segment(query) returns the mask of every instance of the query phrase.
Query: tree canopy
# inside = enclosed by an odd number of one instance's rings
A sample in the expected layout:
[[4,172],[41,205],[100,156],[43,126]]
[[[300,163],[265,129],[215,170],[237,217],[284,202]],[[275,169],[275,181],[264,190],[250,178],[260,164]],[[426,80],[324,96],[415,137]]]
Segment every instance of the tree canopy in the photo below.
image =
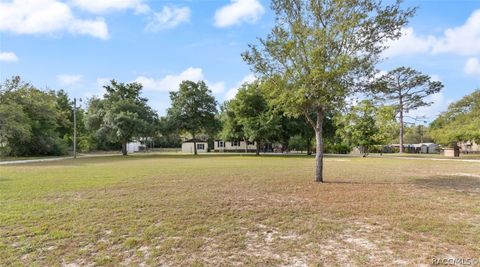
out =
[[97,135],[114,142],[122,143],[122,154],[127,156],[127,144],[134,137],[148,136],[154,131],[157,126],[158,119],[156,113],[147,105],[147,99],[140,96],[142,85],[138,83],[122,83],[112,80],[110,85],[104,86],[106,92],[103,99],[99,99],[91,101],[86,120],[86,124],[89,129],[96,131]]
[[344,142],[351,146],[359,147],[366,156],[369,152],[370,148],[374,145],[383,144],[389,139],[389,131],[395,120],[395,114],[393,108],[388,106],[376,107],[371,100],[364,100],[351,108],[349,112],[343,116],[340,116],[337,123],[341,125],[338,128],[338,133]]
[[63,125],[65,118],[58,105],[55,93],[52,91],[43,91],[36,88],[32,85],[21,80],[19,76],[16,76],[11,79],[7,79],[0,87],[0,142],[2,145],[3,154],[18,156],[39,155],[60,155],[66,153],[67,149],[67,143],[63,141],[61,136],[57,129]]
[[427,106],[431,105],[431,102],[427,102],[426,98],[430,95],[437,93],[443,88],[443,84],[438,81],[432,81],[429,76],[411,68],[405,67],[399,67],[381,76],[372,86],[374,95],[375,94],[387,104],[394,106],[399,115],[400,127],[399,140],[400,152],[404,151],[403,142],[404,144],[404,114],[423,106]]
[[436,142],[446,145],[449,145],[454,142],[463,141],[473,141],[480,142],[480,89],[477,89],[476,91],[449,105],[448,109],[432,122],[430,126],[430,133]]
[[[401,10],[399,1],[389,5],[383,5],[381,1],[371,0],[354,1],[344,0],[310,0],[306,1],[286,0],[272,0],[272,7],[276,17],[275,26],[267,37],[259,40],[259,45],[249,45],[249,50],[242,55],[244,59],[259,77],[270,80],[272,84],[272,94],[276,95],[276,105],[280,105],[286,114],[294,116],[304,116],[315,131],[317,148],[315,180],[319,182],[323,182],[323,139],[322,126],[325,112],[343,105],[346,97],[363,88],[363,81],[369,80],[373,75],[375,63],[379,60],[379,55],[385,48],[385,42],[400,37],[402,28],[407,22],[408,18],[414,14],[414,9]],[[315,118],[310,117],[313,112]]]
[[259,155],[261,143],[270,141],[276,138],[276,133],[280,130],[281,126],[280,117],[269,106],[261,87],[262,85],[258,82],[244,83],[239,89],[234,99],[229,102],[226,111],[227,121],[227,131],[236,136],[243,135],[244,141],[256,142],[257,146],[256,151],[257,155]]
[[197,155],[196,139],[200,132],[214,134],[220,127],[217,117],[217,103],[211,91],[203,81],[196,82],[190,81],[183,81],[180,85],[178,91],[170,92],[171,106],[167,111],[168,118],[174,127],[182,131],[188,132],[192,136],[194,144],[194,154]]

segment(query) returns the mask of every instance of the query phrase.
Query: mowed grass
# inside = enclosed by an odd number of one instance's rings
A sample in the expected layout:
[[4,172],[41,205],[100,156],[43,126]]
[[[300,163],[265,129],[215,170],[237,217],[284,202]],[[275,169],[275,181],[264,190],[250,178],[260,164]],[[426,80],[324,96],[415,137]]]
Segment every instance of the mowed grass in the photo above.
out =
[[137,155],[127,157],[99,157],[30,164],[0,166],[0,265],[36,266],[135,265],[159,266],[198,265],[218,266],[225,265],[288,265],[292,266],[397,265],[431,264],[433,257],[480,258],[480,163],[421,159],[330,157],[325,159],[326,184],[313,183],[314,158],[304,156],[294,156],[184,155]]

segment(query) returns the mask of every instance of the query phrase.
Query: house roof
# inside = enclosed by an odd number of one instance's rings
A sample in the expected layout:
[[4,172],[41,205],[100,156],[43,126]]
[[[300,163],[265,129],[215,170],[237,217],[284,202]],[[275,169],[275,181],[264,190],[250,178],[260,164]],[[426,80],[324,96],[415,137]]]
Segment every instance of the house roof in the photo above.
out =
[[207,143],[207,141],[198,139],[190,139],[183,142],[184,143],[194,143],[192,142],[201,143]]

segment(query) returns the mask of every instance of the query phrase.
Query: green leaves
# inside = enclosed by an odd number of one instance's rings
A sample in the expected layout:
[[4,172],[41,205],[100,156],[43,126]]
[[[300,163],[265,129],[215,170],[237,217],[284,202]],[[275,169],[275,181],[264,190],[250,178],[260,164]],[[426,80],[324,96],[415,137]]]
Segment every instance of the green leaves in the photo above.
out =
[[259,76],[276,84],[272,89],[277,97],[284,101],[278,101],[284,111],[295,116],[309,114],[314,110],[320,109],[327,110],[342,106],[345,98],[354,93],[362,86],[357,83],[362,78],[372,76],[373,66],[378,60],[380,52],[385,48],[383,44],[387,41],[399,37],[401,28],[414,13],[415,9],[401,10],[399,2],[384,6],[380,1],[366,0],[358,1],[338,0],[334,1],[326,0],[311,0],[305,1],[283,0],[272,0],[272,7],[276,15],[276,24],[269,35],[259,41],[259,45],[250,45],[249,50],[242,54],[243,58]]
[[459,141],[480,141],[480,90],[476,90],[471,94],[464,97],[460,100],[451,104],[448,108],[448,110],[443,113],[435,120],[431,123],[431,133],[435,140],[440,143],[446,145]]
[[385,144],[390,141],[398,126],[395,120],[395,116],[394,109],[390,106],[386,106],[376,107],[371,100],[363,100],[355,106],[351,108],[349,112],[343,116],[337,116],[337,122],[338,128],[337,133],[342,139],[345,142],[351,146],[360,146],[368,150],[369,147],[379,144]]
[[89,107],[86,119],[86,125],[89,130],[96,132],[96,136],[98,140],[115,143],[125,143],[129,141],[134,137],[139,137],[152,136],[158,127],[158,115],[148,106],[147,99],[140,97],[142,85],[137,83],[119,83],[114,80],[112,80],[110,85],[105,86],[106,92],[103,99],[91,99],[89,103]]
[[405,67],[399,67],[381,76],[372,86],[372,92],[377,95],[378,98],[397,107],[397,109],[407,112],[421,107],[430,105],[431,103],[425,101],[425,98],[430,95],[437,93],[443,88],[443,84],[438,81],[432,81],[429,76],[411,68]]
[[271,141],[276,138],[281,126],[281,118],[268,104],[266,97],[261,87],[265,85],[256,82],[244,84],[240,87],[235,98],[226,104],[223,115],[226,123],[223,132],[225,137],[242,139],[246,139],[251,142],[255,141],[260,142]]
[[190,81],[183,81],[180,85],[179,90],[175,92],[170,92],[170,96],[172,103],[171,107],[167,111],[167,115],[171,125],[180,131],[185,131],[190,133],[194,137],[199,133],[204,132],[213,134],[220,128],[219,123],[216,117],[217,113],[217,103],[211,92],[203,81],[196,82]]
[[53,91],[42,91],[23,81],[17,76],[7,80],[0,86],[0,140],[2,153],[17,156],[42,155],[58,155],[66,153],[66,144],[58,130],[63,124],[65,120],[64,114],[57,104],[57,97]]

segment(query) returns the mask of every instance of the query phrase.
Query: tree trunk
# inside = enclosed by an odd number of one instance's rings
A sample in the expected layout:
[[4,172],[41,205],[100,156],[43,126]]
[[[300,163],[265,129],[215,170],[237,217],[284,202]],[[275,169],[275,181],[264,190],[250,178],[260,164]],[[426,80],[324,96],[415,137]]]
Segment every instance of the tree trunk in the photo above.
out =
[[311,138],[307,138],[307,155],[312,155],[311,144]]
[[403,109],[404,108],[400,107],[400,128],[399,145],[399,151],[400,153],[404,153],[404,148],[403,144],[404,140],[403,141],[404,135],[404,128]]
[[256,155],[258,156],[260,153],[260,142],[258,141],[256,141]]
[[194,155],[197,155],[197,152],[196,139],[194,134],[192,134],[194,147]]
[[127,141],[123,141],[122,144],[122,155],[126,156],[128,152],[127,149]]
[[315,158],[316,162],[316,166],[315,181],[318,182],[323,182],[323,115],[324,117],[323,108],[322,110],[321,108],[317,110],[317,118],[315,127],[316,147],[316,156]]
[[248,145],[247,140],[248,139],[244,138],[245,146],[245,153],[248,153]]

